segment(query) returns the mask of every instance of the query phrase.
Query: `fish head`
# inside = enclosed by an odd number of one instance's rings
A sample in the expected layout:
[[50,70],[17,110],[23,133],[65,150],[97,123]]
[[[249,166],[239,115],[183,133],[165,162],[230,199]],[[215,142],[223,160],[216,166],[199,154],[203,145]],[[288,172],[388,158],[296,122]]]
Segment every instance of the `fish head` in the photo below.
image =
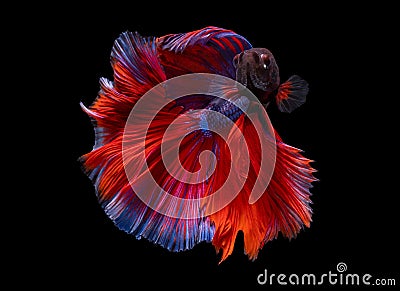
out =
[[277,89],[280,82],[279,69],[272,53],[267,48],[251,48],[253,49],[246,50],[236,55],[233,60],[233,64],[236,69],[236,80],[251,90],[260,90],[269,93]]

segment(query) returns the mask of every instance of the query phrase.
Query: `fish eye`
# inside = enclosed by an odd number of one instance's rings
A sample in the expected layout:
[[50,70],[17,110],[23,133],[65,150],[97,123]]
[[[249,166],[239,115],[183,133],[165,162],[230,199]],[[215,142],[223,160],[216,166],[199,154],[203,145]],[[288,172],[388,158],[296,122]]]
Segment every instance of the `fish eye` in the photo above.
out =
[[267,60],[264,60],[263,68],[266,69],[268,68],[270,64],[270,60],[269,59],[265,59]]
[[266,54],[262,54],[261,57],[263,61],[263,68],[266,69],[268,68],[270,64],[270,60],[268,56]]

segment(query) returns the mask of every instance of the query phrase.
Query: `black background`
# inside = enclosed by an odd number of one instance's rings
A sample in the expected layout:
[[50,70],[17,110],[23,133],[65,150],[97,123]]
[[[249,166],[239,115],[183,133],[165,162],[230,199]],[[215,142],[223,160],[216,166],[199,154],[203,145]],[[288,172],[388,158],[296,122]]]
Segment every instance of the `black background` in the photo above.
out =
[[[395,83],[391,83],[388,67],[396,67],[387,56],[391,48],[389,41],[393,38],[390,8],[371,6],[346,7],[327,4],[307,7],[289,4],[276,8],[267,3],[244,2],[239,5],[230,4],[221,9],[205,3],[170,6],[155,4],[138,7],[110,3],[105,7],[59,7],[47,15],[37,43],[46,44],[40,49],[39,59],[46,59],[47,73],[41,76],[54,87],[47,102],[52,108],[52,123],[56,123],[57,131],[47,125],[54,139],[51,145],[52,151],[47,179],[51,205],[41,221],[44,230],[42,234],[32,238],[40,247],[31,249],[36,255],[30,269],[37,269],[36,262],[41,262],[46,268],[35,278],[41,282],[53,278],[58,286],[106,286],[116,289],[123,285],[132,290],[163,288],[185,289],[239,286],[250,290],[268,288],[257,284],[256,277],[266,269],[274,273],[323,273],[336,270],[336,263],[345,262],[352,273],[369,273],[376,277],[396,278],[399,282],[398,253],[398,229],[397,204],[394,200],[399,191],[395,188],[397,176],[397,120],[392,99],[398,98]],[[286,142],[305,151],[305,155],[315,161],[316,175],[320,181],[314,184],[312,200],[314,213],[311,228],[301,231],[296,239],[289,241],[281,237],[267,244],[260,252],[257,260],[251,263],[243,253],[243,236],[238,236],[234,253],[220,265],[212,245],[203,243],[186,252],[172,253],[145,240],[138,240],[117,229],[103,212],[97,201],[92,184],[82,171],[77,159],[92,149],[94,138],[92,127],[88,117],[80,110],[79,101],[89,106],[98,93],[100,77],[113,78],[109,58],[114,40],[124,31],[137,31],[144,36],[161,36],[166,34],[191,31],[210,25],[231,29],[246,37],[254,47],[267,47],[273,52],[279,65],[282,80],[297,73],[310,83],[310,92],[306,103],[291,114],[280,114],[273,107],[269,113],[273,124]],[[58,170],[53,172],[55,163]]]

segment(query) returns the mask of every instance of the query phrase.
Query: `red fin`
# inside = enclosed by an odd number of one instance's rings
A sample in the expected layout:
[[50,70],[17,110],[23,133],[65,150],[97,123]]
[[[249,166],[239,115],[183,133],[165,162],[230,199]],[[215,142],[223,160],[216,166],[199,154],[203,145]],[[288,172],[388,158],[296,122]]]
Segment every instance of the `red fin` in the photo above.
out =
[[165,75],[160,65],[157,60],[157,54],[155,44],[155,38],[144,38],[137,34],[129,32],[124,32],[114,43],[111,56],[111,61],[114,72],[114,82],[110,81],[105,78],[100,78],[100,90],[97,98],[88,109],[81,103],[82,108],[91,118],[95,127],[96,139],[96,148],[112,140],[122,134],[127,119],[131,110],[138,99],[149,90],[166,79]]
[[137,33],[126,32],[121,34],[119,38],[115,42],[111,54],[111,62],[114,72],[114,87],[118,92],[134,99],[138,99],[145,93],[153,87],[166,79],[164,72],[158,60],[155,37],[142,37]]
[[309,91],[308,87],[308,83],[303,79],[297,75],[293,75],[285,82],[279,86],[277,95],[276,96],[276,100],[278,107],[281,112],[285,112],[290,113],[295,109],[301,106],[306,101],[306,97]]
[[161,37],[157,39],[157,44],[160,62],[164,68],[168,78],[189,73],[213,73],[229,77],[235,79],[235,69],[232,62],[235,55],[251,47],[250,43],[242,36],[230,30],[210,26],[202,29],[186,33],[172,34]]
[[251,165],[248,177],[245,186],[238,196],[226,207],[210,217],[215,226],[215,233],[212,241],[217,250],[223,249],[222,262],[232,253],[238,231],[242,230],[244,234],[244,242],[245,252],[252,260],[256,259],[259,251],[265,243],[277,237],[280,231],[286,237],[291,238],[296,236],[303,226],[309,226],[311,221],[310,194],[311,183],[316,180],[313,176],[314,169],[310,165],[311,161],[303,157],[298,150],[283,143],[276,133],[277,151],[275,167],[270,183],[264,193],[254,204],[249,204],[249,197],[260,167],[260,141],[254,127],[246,118],[243,127],[246,141],[252,145],[249,149]]
[[[201,241],[211,241],[214,229],[208,217],[197,217],[186,219],[167,216],[162,214],[147,206],[132,189],[131,183],[150,193],[154,193],[151,184],[143,184],[141,160],[137,158],[138,151],[143,152],[140,146],[135,147],[135,140],[148,128],[142,128],[141,124],[132,124],[124,134],[117,137],[92,151],[81,158],[87,173],[95,185],[99,201],[107,214],[117,227],[139,238],[144,237],[172,251],[179,251],[189,249]],[[208,193],[210,186],[216,187],[217,183],[213,179],[195,184],[182,183],[176,179],[173,174],[179,177],[179,173],[169,174],[161,160],[161,145],[163,133],[172,122],[180,113],[180,109],[172,103],[159,112],[152,122],[146,138],[146,161],[149,168],[144,170],[146,173],[150,172],[159,186],[177,197],[191,200],[203,197]],[[219,137],[205,137],[199,132],[195,132],[186,136],[180,144],[174,141],[186,135],[187,129],[186,123],[176,129],[167,136],[167,142],[179,147],[180,160],[184,168],[190,171],[196,171],[199,167],[199,155],[205,151],[218,151]],[[163,207],[173,207],[160,198],[157,194],[152,197],[160,200],[158,206]],[[133,180],[129,173],[130,169],[139,172],[137,180]],[[123,146],[124,142],[133,143],[130,147],[124,149],[128,159],[124,159]],[[217,177],[224,177],[224,173],[217,173]],[[198,210],[193,208],[193,212]]]
[[[202,241],[211,241],[214,229],[208,218],[180,219],[163,215],[148,207],[134,192],[127,177],[125,166],[129,168],[139,167],[133,148],[131,158],[127,163],[123,158],[123,148],[124,132],[130,112],[138,100],[149,90],[166,79],[164,72],[158,61],[154,38],[142,38],[137,34],[125,32],[115,41],[112,53],[112,64],[114,72],[114,82],[101,78],[100,83],[101,89],[95,102],[87,109],[82,103],[81,108],[92,118],[96,134],[96,142],[93,150],[80,158],[87,174],[94,184],[99,201],[104,210],[117,227],[139,238],[143,237],[172,251],[178,251],[192,248],[196,244]],[[182,183],[178,183],[171,178],[159,162],[160,145],[163,131],[179,114],[182,109],[172,102],[158,113],[158,118],[154,119],[148,135],[146,152],[149,166],[159,184],[169,189],[178,196],[189,198],[196,198],[206,192],[208,187],[204,183],[191,187],[187,187]],[[212,150],[214,139],[209,139],[201,143],[201,136],[194,138],[192,135],[183,141],[184,146],[182,160],[185,167],[190,168],[196,167],[198,163],[196,152],[202,153],[203,149]],[[134,138],[141,134],[141,130],[146,130],[139,124],[134,124],[135,129],[128,138]]]

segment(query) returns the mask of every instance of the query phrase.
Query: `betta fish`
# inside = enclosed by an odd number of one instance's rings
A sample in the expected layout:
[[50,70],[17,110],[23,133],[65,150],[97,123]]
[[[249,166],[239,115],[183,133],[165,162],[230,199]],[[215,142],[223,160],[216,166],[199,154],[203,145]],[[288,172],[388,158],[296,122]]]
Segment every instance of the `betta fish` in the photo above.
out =
[[[200,129],[187,133],[179,144],[179,159],[185,169],[195,173],[200,167],[201,152],[208,151],[214,153],[216,166],[211,176],[197,183],[184,183],[169,173],[161,159],[163,134],[171,123],[184,114],[206,109],[214,111],[228,117],[242,133],[246,141],[252,145],[248,147],[249,160],[247,177],[244,185],[230,203],[212,213],[190,217],[168,216],[151,207],[141,199],[132,184],[139,183],[143,162],[138,158],[142,153],[133,151],[126,153],[129,167],[139,173],[132,182],[126,174],[123,150],[124,133],[131,110],[154,87],[176,77],[199,73],[215,74],[229,78],[251,91],[263,106],[264,112],[269,104],[275,103],[281,112],[291,112],[305,102],[308,91],[308,83],[296,74],[281,84],[278,66],[272,53],[267,48],[254,48],[246,38],[230,30],[216,27],[207,27],[193,32],[166,35],[161,37],[142,37],[137,33],[123,32],[115,42],[111,54],[111,63],[114,73],[114,81],[100,78],[100,90],[94,103],[90,107],[81,106],[91,119],[95,129],[95,143],[92,151],[79,157],[85,172],[93,182],[100,205],[118,228],[138,238],[144,238],[174,252],[188,250],[201,242],[210,242],[221,255],[220,263],[232,253],[238,232],[242,230],[244,238],[244,251],[251,260],[256,259],[259,252],[268,241],[277,238],[279,232],[289,239],[295,237],[304,226],[309,227],[312,215],[310,195],[315,170],[309,165],[312,161],[304,157],[301,150],[285,144],[277,132],[273,130],[276,147],[275,165],[268,184],[260,197],[249,204],[250,193],[260,169],[260,143],[264,142],[257,133],[239,105],[213,96],[196,94],[173,100],[157,114],[147,132],[145,147],[142,151],[148,166],[146,172],[150,173],[158,185],[176,197],[184,199],[196,199],[207,197],[223,185],[229,171],[229,163],[236,158],[227,154],[226,145],[220,136],[207,129],[210,123],[221,123],[217,117],[200,115]],[[140,124],[131,128],[130,138],[134,139],[140,130]],[[256,121],[262,125],[266,120],[261,114]],[[158,204],[166,203],[159,197],[153,197]],[[249,102],[243,100],[242,109],[249,107]],[[144,184],[140,191],[153,191]],[[231,133],[230,138],[235,139],[236,135]],[[200,211],[193,206],[193,212]]]

